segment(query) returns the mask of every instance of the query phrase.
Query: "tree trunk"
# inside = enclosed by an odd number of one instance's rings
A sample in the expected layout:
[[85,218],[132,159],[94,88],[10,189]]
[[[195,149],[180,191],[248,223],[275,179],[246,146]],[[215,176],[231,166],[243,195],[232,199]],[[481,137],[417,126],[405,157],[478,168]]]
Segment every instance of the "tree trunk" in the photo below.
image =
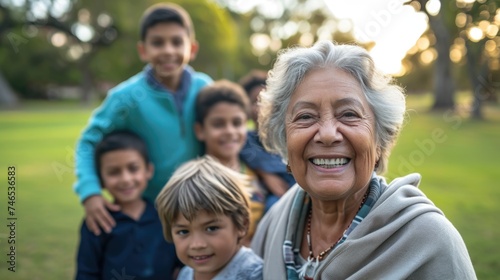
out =
[[82,77],[80,85],[81,85],[81,98],[80,100],[83,105],[90,105],[91,101],[91,97],[93,88],[93,80],[90,68],[90,63],[92,55],[90,54],[81,58],[81,60],[79,64]]
[[438,56],[434,64],[435,69],[434,82],[434,102],[432,108],[434,110],[453,109],[455,105],[454,102],[455,86],[451,71],[451,65],[452,63],[449,54],[451,43],[449,31],[443,19],[445,17],[444,13],[449,12],[444,6],[444,2],[439,15],[433,16],[428,13],[424,7],[425,7],[428,0],[418,0],[422,8],[422,11],[426,13],[429,19],[429,26],[436,38],[435,48],[436,48]]
[[471,48],[469,40],[465,40],[466,49],[467,49],[466,55],[467,61],[467,70],[469,77],[471,85],[473,97],[473,102],[471,110],[471,117],[475,119],[482,119],[482,111],[481,113],[482,102],[481,98],[482,88],[478,71],[476,71],[477,60],[477,56],[472,48]]
[[14,93],[8,82],[5,79],[2,73],[0,71],[0,107],[9,108],[11,108],[17,105],[19,101],[17,97]]
[[433,16],[429,16],[429,23],[430,27],[433,31],[436,38],[436,43],[435,45],[438,55],[435,65],[434,90],[434,103],[432,107],[433,110],[453,109],[455,104],[454,102],[455,86],[451,71],[451,60],[449,56],[449,52],[451,44],[450,36],[441,15]]

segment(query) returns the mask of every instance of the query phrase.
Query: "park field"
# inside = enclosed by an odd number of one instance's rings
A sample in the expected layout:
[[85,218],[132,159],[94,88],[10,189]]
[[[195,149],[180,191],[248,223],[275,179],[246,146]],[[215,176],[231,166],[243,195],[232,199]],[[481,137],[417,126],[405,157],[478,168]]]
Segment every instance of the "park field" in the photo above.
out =
[[[42,279],[59,280],[72,279],[74,275],[76,249],[80,225],[83,217],[83,210],[72,188],[75,178],[73,173],[75,143],[93,109],[69,103],[60,104],[56,103],[30,102],[15,110],[0,111],[0,175],[0,186],[0,279]],[[492,104],[485,108],[486,121],[468,120],[466,111],[462,106],[458,115],[449,111],[438,113],[427,113],[430,102],[430,96],[418,96],[409,96],[408,103],[410,108],[405,126],[391,157],[387,177],[391,179],[412,172],[421,173],[423,177],[420,187],[449,218],[462,235],[468,248],[479,279],[497,279],[500,274],[500,220],[497,216],[500,212],[500,107]],[[7,192],[9,167],[15,167],[16,192],[14,196],[8,197]],[[10,255],[15,254],[15,262],[9,263]],[[13,212],[9,213],[8,205],[12,207]],[[15,251],[9,249],[14,245]],[[7,242],[15,240],[15,244]]]

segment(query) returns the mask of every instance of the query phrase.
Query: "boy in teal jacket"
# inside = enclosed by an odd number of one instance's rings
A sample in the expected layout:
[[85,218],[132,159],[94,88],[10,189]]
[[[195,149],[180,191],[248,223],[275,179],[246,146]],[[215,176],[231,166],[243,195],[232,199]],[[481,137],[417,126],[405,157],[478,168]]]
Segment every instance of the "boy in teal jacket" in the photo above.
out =
[[108,210],[117,211],[119,207],[110,203],[102,197],[100,183],[95,170],[94,155],[95,144],[102,140],[103,136],[115,130],[127,129],[136,133],[145,140],[156,171],[143,195],[152,202],[178,166],[184,162],[193,158],[201,153],[201,146],[197,140],[193,131],[194,119],[194,105],[199,89],[212,82],[211,78],[205,74],[194,71],[188,64],[196,56],[198,49],[193,26],[189,15],[183,8],[174,4],[156,4],[145,11],[140,24],[141,40],[138,45],[138,51],[142,60],[148,64],[143,71],[130,78],[111,90],[101,106],[95,110],[77,145],[76,154],[76,171],[77,179],[74,188],[85,208],[86,224],[91,231],[99,236],[101,228],[108,233],[115,224]]

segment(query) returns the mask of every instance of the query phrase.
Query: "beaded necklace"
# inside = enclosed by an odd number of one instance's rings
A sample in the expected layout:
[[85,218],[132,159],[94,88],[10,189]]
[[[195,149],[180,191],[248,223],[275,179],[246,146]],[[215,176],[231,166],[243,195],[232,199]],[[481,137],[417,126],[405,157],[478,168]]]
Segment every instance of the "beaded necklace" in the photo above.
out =
[[[320,253],[315,258],[313,253],[311,239],[311,229],[312,207],[311,207],[308,214],[307,233],[306,237],[307,237],[308,246],[309,250],[309,255],[306,264],[300,269],[299,276],[300,277],[307,280],[312,279],[318,266],[320,261],[322,261],[325,256],[335,247],[345,234],[351,225],[352,221],[351,222],[344,231],[338,240],[329,247]],[[369,192],[369,188],[368,188],[357,211],[361,209],[365,202]]]

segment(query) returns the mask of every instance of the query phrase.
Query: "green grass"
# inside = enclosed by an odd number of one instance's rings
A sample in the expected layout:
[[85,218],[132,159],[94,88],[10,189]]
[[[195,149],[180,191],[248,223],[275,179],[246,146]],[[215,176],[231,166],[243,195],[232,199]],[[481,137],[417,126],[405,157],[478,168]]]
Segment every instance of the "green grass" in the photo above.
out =
[[[0,228],[1,246],[0,279],[71,279],[73,275],[76,243],[83,212],[76,196],[72,191],[74,159],[73,152],[76,141],[90,114],[90,110],[65,104],[63,109],[53,104],[28,104],[15,111],[0,111],[0,170],[3,174],[2,189],[0,196],[0,220],[3,224]],[[16,166],[17,178],[16,203],[16,273],[7,270],[6,256],[8,247],[7,241],[8,233],[4,224],[7,220],[7,167],[12,165]]]
[[[498,183],[500,167],[500,150],[498,146],[500,135],[500,107],[489,105],[484,109],[486,121],[475,121],[469,119],[463,105],[458,115],[450,112],[430,113],[426,112],[431,100],[428,96],[421,98],[410,95],[408,102],[410,110],[399,141],[391,157],[388,177],[393,178],[410,171],[419,173],[423,176],[420,187],[446,215],[460,232],[467,246],[479,279],[497,279],[500,272],[500,244],[496,241],[500,234],[500,220],[497,216],[500,212]],[[468,104],[469,100],[467,95],[460,95],[459,104]]]
[[[73,150],[77,139],[91,112],[91,108],[82,108],[72,103],[59,104],[55,103],[31,102],[15,110],[0,111],[0,169],[3,187],[0,194],[0,255],[0,279],[72,279],[74,272],[79,227],[82,220],[83,210],[72,190],[74,161]],[[388,177],[393,178],[411,172],[420,172],[423,177],[420,187],[448,217],[461,233],[466,243],[479,279],[495,279],[500,272],[500,246],[496,238],[500,237],[500,220],[496,215],[500,212],[498,178],[500,151],[498,147],[500,136],[500,109],[497,105],[486,108],[487,120],[482,122],[470,121],[464,114],[426,113],[430,100],[429,96],[410,96],[408,102],[411,109],[399,141],[391,157]],[[17,171],[16,226],[17,271],[13,274],[7,270],[6,256],[8,249],[6,176],[9,165],[15,165]]]

